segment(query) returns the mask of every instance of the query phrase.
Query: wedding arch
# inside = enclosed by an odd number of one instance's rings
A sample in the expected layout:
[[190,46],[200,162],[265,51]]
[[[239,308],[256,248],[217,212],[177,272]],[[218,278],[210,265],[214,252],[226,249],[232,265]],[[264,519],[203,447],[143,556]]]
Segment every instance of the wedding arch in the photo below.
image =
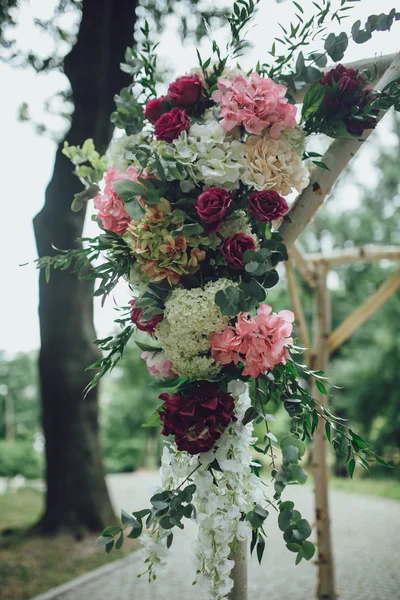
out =
[[[350,261],[349,253],[327,258],[305,256],[296,240],[326,199],[337,179],[390,107],[400,111],[400,55],[374,58],[355,64],[341,64],[349,42],[348,34],[329,32],[329,23],[344,21],[356,2],[349,0],[313,2],[314,14],[306,16],[300,3],[294,1],[295,19],[272,44],[269,62],[260,62],[247,74],[238,63],[246,46],[245,33],[259,1],[235,0],[229,22],[232,37],[224,50],[213,40],[211,55],[205,59],[198,53],[198,66],[169,84],[163,95],[157,95],[156,52],[147,21],[141,28],[143,39],[140,49],[127,49],[121,68],[132,76],[132,84],[119,93],[111,122],[125,133],[115,138],[106,157],[98,154],[92,140],[64,149],[86,189],[75,196],[71,209],[79,211],[85,201],[93,200],[100,234],[72,251],[38,259],[38,268],[75,268],[82,276],[100,280],[95,294],[106,299],[120,279],[129,283],[130,295],[116,320],[122,331],[95,343],[107,354],[91,367],[97,370],[89,390],[122,358],[125,346],[132,337],[160,388],[160,406],[146,425],[160,425],[167,440],[162,456],[160,489],[150,498],[150,507],[131,513],[121,511],[121,525],[108,526],[96,542],[109,552],[122,546],[125,536],[142,540],[146,575],[151,583],[164,565],[177,529],[184,529],[185,518],[198,524],[195,583],[209,599],[247,600],[247,544],[261,563],[266,543],[266,526],[274,508],[287,549],[296,555],[296,563],[314,558],[310,524],[283,494],[289,483],[305,483],[307,474],[300,464],[306,449],[305,441],[314,439],[320,581],[318,598],[335,598],[326,485],[326,440],[345,457],[351,476],[357,462],[366,469],[373,460],[390,466],[326,404],[329,386],[325,373],[329,352],[380,302],[375,300],[335,332],[330,333],[326,278],[327,266],[337,260]],[[317,289],[316,335],[308,367],[296,361],[302,350],[291,337],[296,314],[301,341],[311,347],[294,282],[292,259],[303,276]],[[356,20],[349,36],[360,45],[378,31],[389,31],[400,15],[394,8],[389,14],[371,15],[363,26]],[[285,308],[276,312],[266,303],[268,290],[279,282],[278,263],[285,261],[295,314]],[[291,418],[288,432],[278,440],[273,433],[274,416],[268,413],[268,402],[281,404]],[[306,148],[307,137],[322,133],[334,139],[323,156]],[[255,453],[270,457],[273,497],[264,487]],[[265,427],[263,439],[254,439],[253,422]],[[289,208],[287,197],[296,190],[299,194]],[[398,283],[397,275],[388,286],[390,292]],[[378,252],[364,249],[366,257]],[[397,256],[395,248],[384,251]]]

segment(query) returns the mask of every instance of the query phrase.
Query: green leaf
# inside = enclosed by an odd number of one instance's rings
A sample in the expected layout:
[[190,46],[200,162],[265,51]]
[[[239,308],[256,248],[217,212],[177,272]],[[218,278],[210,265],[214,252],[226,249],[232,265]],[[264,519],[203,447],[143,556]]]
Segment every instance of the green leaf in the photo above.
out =
[[126,210],[129,215],[133,219],[137,221],[141,220],[145,212],[144,208],[140,205],[138,200],[136,199],[131,200],[133,201],[126,201],[124,205]]
[[145,517],[151,513],[151,510],[149,509],[142,509],[144,510],[137,511],[132,513],[134,517],[138,518],[136,519],[141,519]]
[[301,520],[297,521],[294,527],[294,532],[298,532],[300,535],[300,539],[304,540],[310,536],[312,531],[310,525],[306,519],[299,519]]
[[297,553],[298,552],[301,550],[302,546],[296,543],[287,543],[286,546],[287,547],[289,551]]
[[112,540],[112,536],[103,536],[103,535],[98,537],[95,543],[96,546],[101,546],[109,544]]
[[281,531],[286,531],[291,524],[292,516],[292,515],[291,511],[287,510],[282,510],[284,511],[281,511],[278,517],[278,525]]
[[128,526],[134,526],[135,522],[136,524],[136,520],[134,517],[123,510],[121,510],[121,521],[123,525]]
[[313,543],[309,541],[305,541],[302,546],[302,551],[304,558],[308,561],[312,559],[315,553],[315,547]]
[[173,541],[173,533],[171,532],[167,537],[167,543],[166,545],[168,550],[171,546]]
[[113,540],[107,544],[106,544],[105,548],[108,555],[112,550],[114,546],[114,540]]
[[120,533],[121,529],[121,527],[117,526],[109,526],[102,532],[102,536],[110,536],[112,537]]
[[320,108],[323,107],[324,96],[326,92],[323,86],[318,82],[316,82],[309,88],[305,95],[303,103],[302,112],[302,120],[307,120],[309,117],[318,113]]
[[71,210],[74,212],[79,212],[83,207],[85,202],[95,197],[100,190],[97,185],[92,184],[84,190],[74,195],[74,199],[71,206]]
[[130,180],[119,180],[113,182],[112,185],[115,190],[120,198],[125,202],[129,202],[136,198],[136,196],[141,195],[146,191],[144,187],[140,184]]
[[280,510],[286,510],[291,511],[294,507],[294,503],[290,501],[284,501],[286,502],[281,502],[279,506]]
[[330,33],[327,37],[325,41],[324,47],[331,59],[336,62],[342,60],[343,57],[348,45],[348,38],[346,32],[341,32],[337,37],[334,33]]
[[355,459],[353,458],[349,461],[348,468],[349,474],[352,479],[353,477],[353,476],[355,468]]
[[170,503],[170,496],[168,492],[163,492],[161,493],[155,494],[150,500],[151,503],[153,507],[157,510],[162,510],[168,508]]
[[284,447],[282,452],[283,456],[283,464],[287,465],[291,464],[295,464],[298,462],[299,458],[299,449],[295,446],[292,445],[288,445]]
[[143,528],[142,522],[140,521],[136,521],[133,526],[130,532],[127,537],[131,539],[136,539],[141,535]]
[[118,550],[122,547],[124,540],[124,534],[122,530],[121,533],[118,539],[115,544],[115,548]]
[[250,406],[245,412],[243,419],[242,424],[245,425],[249,423],[259,416],[258,410],[254,408],[256,407]]
[[260,535],[259,534],[257,546],[256,548],[257,556],[259,564],[261,564],[265,548],[265,542],[264,538]]
[[303,553],[302,548],[298,553],[297,557],[296,558],[295,564],[298,565],[301,561],[304,556]]
[[161,422],[161,419],[158,410],[155,410],[149,418],[146,423],[142,424],[142,428],[147,428],[156,427],[160,426]]

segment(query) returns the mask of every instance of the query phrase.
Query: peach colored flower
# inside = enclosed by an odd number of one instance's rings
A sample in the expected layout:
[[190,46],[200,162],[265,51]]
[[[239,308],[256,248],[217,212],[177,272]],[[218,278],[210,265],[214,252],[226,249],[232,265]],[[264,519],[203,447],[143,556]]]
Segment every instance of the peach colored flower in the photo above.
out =
[[277,84],[272,79],[262,77],[254,71],[249,78],[239,75],[232,80],[220,78],[217,83],[218,89],[212,93],[213,100],[221,104],[222,127],[228,131],[232,130],[236,125],[243,125],[248,132],[259,136],[265,128],[269,128],[272,139],[279,139],[282,130],[296,126],[296,107],[288,103],[286,96],[287,87]]
[[105,188],[103,192],[99,192],[94,199],[94,207],[98,209],[97,218],[101,220],[105,229],[121,235],[125,232],[131,220],[131,218],[127,212],[123,201],[112,186],[113,182],[120,180],[127,180],[138,181],[139,172],[134,166],[130,166],[124,174],[113,168],[108,169],[105,176]]
[[288,353],[287,347],[294,343],[291,337],[294,314],[290,311],[284,310],[277,314],[271,314],[272,309],[269,305],[263,304],[259,307],[257,316],[251,318],[248,313],[238,313],[236,326],[229,326],[223,332],[215,333],[210,336],[211,353],[214,360],[224,365],[232,363],[237,364],[242,361],[246,364],[242,374],[246,376],[256,377],[280,363],[285,364]]

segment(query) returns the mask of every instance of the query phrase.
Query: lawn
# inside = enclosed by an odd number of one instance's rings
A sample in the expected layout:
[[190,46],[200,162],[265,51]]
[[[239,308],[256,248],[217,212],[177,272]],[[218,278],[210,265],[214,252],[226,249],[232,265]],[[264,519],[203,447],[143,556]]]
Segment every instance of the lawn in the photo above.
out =
[[384,497],[396,500],[400,500],[400,481],[393,479],[376,479],[372,477],[366,477],[361,479],[355,479],[331,478],[331,485],[333,489],[353,493]]
[[54,538],[47,537],[29,536],[19,533],[4,536],[4,530],[28,527],[36,521],[40,515],[43,507],[43,494],[35,489],[25,488],[16,491],[0,494],[0,529],[3,533],[0,537],[0,575],[2,600],[26,600],[89,571],[126,555],[138,546],[137,540],[126,540],[123,550],[106,555],[103,548],[94,547],[95,536],[88,535],[83,541],[76,541],[73,536],[63,534]]

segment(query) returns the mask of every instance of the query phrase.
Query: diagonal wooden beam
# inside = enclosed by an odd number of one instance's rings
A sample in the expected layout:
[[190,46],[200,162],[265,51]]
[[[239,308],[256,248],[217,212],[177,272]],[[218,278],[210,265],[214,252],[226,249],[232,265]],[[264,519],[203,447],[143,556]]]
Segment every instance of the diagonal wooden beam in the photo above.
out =
[[[361,139],[337,139],[332,142],[324,156],[321,160],[326,164],[329,170],[318,168],[312,174],[310,183],[296,199],[288,213],[283,218],[279,232],[286,246],[290,249],[296,240],[325,200],[330,194],[333,186],[350,161],[373,130],[365,130]],[[387,85],[400,77],[400,54],[399,52],[376,86],[377,90],[381,90]]]
[[355,330],[372,316],[389,298],[400,286],[400,270],[398,270],[385,282],[381,285],[375,293],[371,296],[336,328],[329,336],[329,352],[331,353],[350,337]]
[[376,262],[383,259],[394,260],[400,258],[400,246],[382,246],[371,244],[363,246],[345,249],[335,250],[329,255],[325,255],[321,253],[311,254],[307,254],[307,260],[311,262],[312,265],[318,265],[322,264],[328,267],[339,264],[350,264],[356,262]]
[[292,262],[290,259],[285,261],[285,265],[287,277],[289,294],[291,299],[292,307],[294,313],[299,333],[301,343],[305,349],[305,355],[306,363],[310,364],[311,353],[310,348],[310,339],[307,325],[297,287],[295,274]]
[[295,264],[297,269],[303,278],[310,287],[316,287],[316,273],[313,264],[309,262],[309,259],[299,241],[296,241],[289,251],[289,257],[293,260]]

